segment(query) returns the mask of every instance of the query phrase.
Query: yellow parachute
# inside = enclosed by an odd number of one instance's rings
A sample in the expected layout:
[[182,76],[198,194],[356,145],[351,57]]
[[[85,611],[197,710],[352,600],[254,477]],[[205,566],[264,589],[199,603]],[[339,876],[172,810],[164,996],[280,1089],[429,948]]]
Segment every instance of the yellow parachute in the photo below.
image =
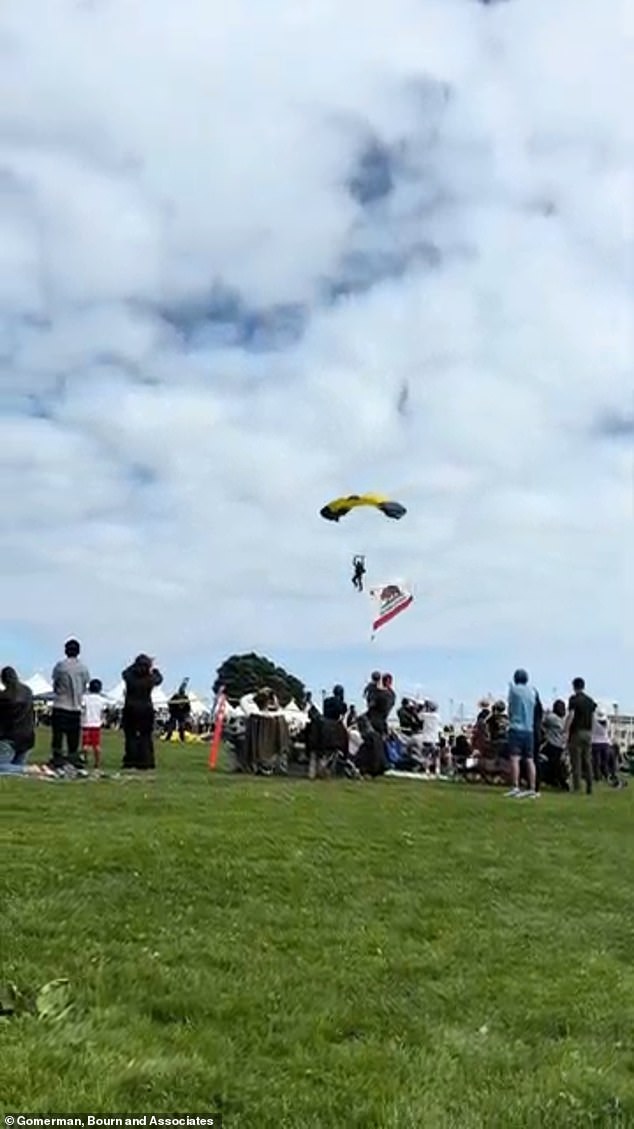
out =
[[382,495],[369,493],[361,495],[351,495],[335,499],[327,504],[320,510],[320,514],[325,520],[338,521],[353,509],[362,506],[372,506],[380,510],[385,516],[397,520],[403,517],[407,511],[401,504]]

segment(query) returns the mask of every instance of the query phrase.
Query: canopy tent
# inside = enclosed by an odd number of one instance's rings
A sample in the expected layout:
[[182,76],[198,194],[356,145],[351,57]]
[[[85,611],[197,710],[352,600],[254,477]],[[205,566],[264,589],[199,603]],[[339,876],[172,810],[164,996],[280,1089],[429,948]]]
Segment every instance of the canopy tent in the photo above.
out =
[[[112,689],[104,694],[107,700],[113,705],[119,707],[124,704],[125,696],[125,684],[122,679]],[[152,691],[152,702],[155,708],[165,708],[168,703],[167,696],[160,685]]]
[[289,722],[291,721],[296,722],[299,724],[308,722],[308,714],[299,707],[295,701],[293,698],[283,710],[284,715]]
[[188,693],[192,716],[195,718],[200,717],[202,714],[211,712],[211,706],[199,695],[195,692]]
[[291,699],[287,706],[284,708],[284,712],[290,715],[303,715],[303,712],[297,704],[294,699]]
[[236,707],[227,701],[225,704],[225,717],[228,719],[233,719],[244,718],[246,715],[245,711],[239,703]]
[[49,697],[53,692],[53,688],[50,682],[40,673],[36,671],[25,683],[31,691],[34,697]]

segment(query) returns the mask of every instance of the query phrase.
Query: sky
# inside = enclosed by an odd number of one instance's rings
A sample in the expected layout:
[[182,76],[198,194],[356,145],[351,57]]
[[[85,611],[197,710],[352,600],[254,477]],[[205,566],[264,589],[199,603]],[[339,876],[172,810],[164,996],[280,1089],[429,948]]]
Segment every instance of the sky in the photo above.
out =
[[[340,679],[353,699],[374,666],[393,671],[400,689],[472,706],[483,692],[502,693],[516,665],[526,666],[546,697],[581,672],[598,695],[634,710],[634,203],[634,22],[625,0],[391,0],[232,1],[226,8],[199,0],[3,0],[0,16],[0,472],[2,476],[0,657],[26,674],[49,669],[70,634],[81,638],[90,669],[112,683],[138,650],[154,654],[172,684],[185,674],[204,692],[227,653],[256,650],[289,667],[315,690]],[[370,642],[371,604],[349,583],[352,554],[366,554],[369,582],[408,580],[415,605]],[[322,521],[319,508],[338,494],[382,491],[408,508],[401,522],[358,509],[337,525]]]

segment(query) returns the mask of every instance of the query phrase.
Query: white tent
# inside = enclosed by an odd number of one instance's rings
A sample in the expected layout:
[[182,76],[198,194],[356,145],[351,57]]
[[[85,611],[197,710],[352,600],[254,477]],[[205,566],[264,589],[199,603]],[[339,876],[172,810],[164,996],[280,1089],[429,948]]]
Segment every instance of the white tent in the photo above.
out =
[[225,703],[225,717],[229,719],[239,718],[243,718],[247,715],[241,705],[234,706],[227,702]]
[[[125,697],[125,683],[121,679],[120,682],[104,695],[112,704],[118,707],[123,705]],[[168,699],[161,687],[156,687],[152,692],[152,701],[155,708],[163,708],[167,706]]]
[[52,686],[46,678],[41,673],[37,672],[29,679],[25,681],[25,685],[28,686],[34,696],[42,696],[51,694],[53,689]]
[[188,694],[192,715],[195,718],[200,716],[204,713],[210,712],[211,707],[201,696],[194,692]]
[[285,717],[289,722],[294,721],[300,724],[303,723],[307,723],[308,719],[307,713],[301,709],[293,699],[290,701],[283,711]]
[[112,705],[119,706],[123,704],[125,693],[125,684],[122,680],[108,691],[104,693],[104,696]]

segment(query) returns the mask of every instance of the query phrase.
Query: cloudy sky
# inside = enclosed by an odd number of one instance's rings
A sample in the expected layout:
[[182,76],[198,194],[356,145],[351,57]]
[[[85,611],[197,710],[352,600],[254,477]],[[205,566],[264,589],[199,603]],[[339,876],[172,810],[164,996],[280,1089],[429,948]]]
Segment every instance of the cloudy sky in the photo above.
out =
[[[345,678],[353,695],[370,665],[393,669],[402,685],[465,701],[503,687],[516,664],[526,664],[546,695],[581,670],[597,692],[633,707],[633,321],[634,67],[625,0],[391,0],[263,0],[216,5],[194,0],[3,0],[0,16],[0,404],[2,660],[47,670],[69,632],[81,636],[90,665],[108,681],[139,648],[155,653],[172,681],[187,672],[203,690],[224,653],[256,649],[290,665],[316,688]],[[370,605],[350,586],[349,561],[355,551],[367,554],[370,580],[409,579],[416,604],[369,646]],[[338,526],[320,520],[319,507],[338,493],[384,490],[409,509],[399,524],[373,511],[356,511]]]

